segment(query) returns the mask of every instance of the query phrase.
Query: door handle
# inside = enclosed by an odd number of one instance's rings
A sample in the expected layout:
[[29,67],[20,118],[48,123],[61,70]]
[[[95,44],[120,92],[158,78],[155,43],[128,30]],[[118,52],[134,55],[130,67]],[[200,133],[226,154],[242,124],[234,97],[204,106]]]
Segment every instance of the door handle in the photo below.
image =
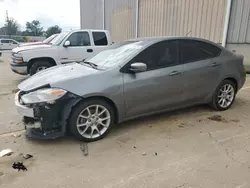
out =
[[221,65],[215,62],[211,64],[211,67],[215,67]]
[[93,51],[93,49],[87,49],[87,52],[92,53]]
[[181,72],[179,71],[174,71],[172,72],[168,75],[172,76],[181,74]]

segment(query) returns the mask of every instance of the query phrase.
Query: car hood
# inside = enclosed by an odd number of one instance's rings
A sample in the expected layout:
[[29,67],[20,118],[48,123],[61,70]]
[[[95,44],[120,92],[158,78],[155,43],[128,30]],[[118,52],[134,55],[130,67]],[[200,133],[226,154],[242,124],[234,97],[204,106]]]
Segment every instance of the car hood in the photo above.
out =
[[17,47],[12,50],[13,53],[16,53],[24,51],[36,49],[46,48],[50,48],[53,46],[49,44],[41,44],[39,45],[29,45]]
[[49,43],[39,42],[29,42],[31,43],[27,43],[19,44],[19,47],[29,46],[34,45],[40,45],[47,44]]
[[[88,65],[83,65],[76,63],[69,63],[71,64],[57,66],[47,69],[36,74],[25,80],[18,85],[18,88],[23,91],[28,91],[37,89],[47,85],[49,85],[52,87],[57,87],[58,85],[62,86],[64,82],[69,82],[70,80],[77,79],[87,76],[95,74],[102,71],[88,67]],[[67,88],[65,85],[65,88],[60,87],[63,89]]]

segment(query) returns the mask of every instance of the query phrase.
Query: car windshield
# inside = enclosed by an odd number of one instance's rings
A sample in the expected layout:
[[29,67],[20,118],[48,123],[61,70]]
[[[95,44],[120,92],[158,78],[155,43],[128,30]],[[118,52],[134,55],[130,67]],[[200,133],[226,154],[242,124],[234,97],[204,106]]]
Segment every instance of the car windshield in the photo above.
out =
[[85,60],[87,62],[93,63],[94,64],[98,66],[105,67],[112,67],[118,65],[125,59],[133,54],[134,54],[144,47],[145,45],[145,41],[126,41],[124,42],[112,45],[109,49],[106,50],[101,52],[96,55]]
[[58,34],[54,34],[44,40],[43,43],[49,43],[53,40],[55,39]]
[[57,46],[55,45],[59,45],[68,34],[70,32],[63,32],[59,34],[50,42],[51,44]]

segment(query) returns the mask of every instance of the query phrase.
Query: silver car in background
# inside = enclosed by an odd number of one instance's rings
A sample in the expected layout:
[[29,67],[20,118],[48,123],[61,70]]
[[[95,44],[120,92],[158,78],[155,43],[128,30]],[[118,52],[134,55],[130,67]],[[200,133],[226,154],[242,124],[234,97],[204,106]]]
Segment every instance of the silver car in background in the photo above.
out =
[[114,45],[110,48],[82,62],[54,67],[38,73],[24,81],[19,86],[20,92],[16,93],[15,101],[18,111],[28,120],[37,121],[39,128],[27,127],[27,135],[36,138],[55,138],[64,135],[68,130],[76,137],[85,141],[94,141],[103,138],[115,124],[138,117],[200,104],[209,104],[214,110],[227,110],[233,103],[237,92],[245,82],[245,71],[243,65],[243,57],[235,54],[218,45],[206,40],[187,37],[162,37],[160,38],[147,38],[130,40]]

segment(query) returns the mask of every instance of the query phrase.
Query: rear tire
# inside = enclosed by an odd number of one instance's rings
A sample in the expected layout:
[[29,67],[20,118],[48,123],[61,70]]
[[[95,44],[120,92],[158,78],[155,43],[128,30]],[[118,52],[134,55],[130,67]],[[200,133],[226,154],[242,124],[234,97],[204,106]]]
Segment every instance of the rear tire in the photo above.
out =
[[38,60],[40,61],[35,61],[32,65],[29,71],[29,72],[31,76],[37,73],[38,72],[39,72],[53,66],[49,61],[44,61],[40,60],[42,61]]
[[218,111],[222,111],[226,110],[231,107],[231,106],[234,102],[237,90],[236,88],[236,84],[230,80],[225,80],[220,83],[220,84],[217,88],[213,96],[212,100],[209,105],[210,105],[210,107]]
[[85,100],[77,105],[74,109],[73,107],[68,123],[70,132],[78,139],[86,142],[90,142],[95,141],[101,139],[106,136],[112,127],[114,123],[115,116],[114,114],[114,110],[112,106],[104,100],[98,99],[88,99],[90,100]]

